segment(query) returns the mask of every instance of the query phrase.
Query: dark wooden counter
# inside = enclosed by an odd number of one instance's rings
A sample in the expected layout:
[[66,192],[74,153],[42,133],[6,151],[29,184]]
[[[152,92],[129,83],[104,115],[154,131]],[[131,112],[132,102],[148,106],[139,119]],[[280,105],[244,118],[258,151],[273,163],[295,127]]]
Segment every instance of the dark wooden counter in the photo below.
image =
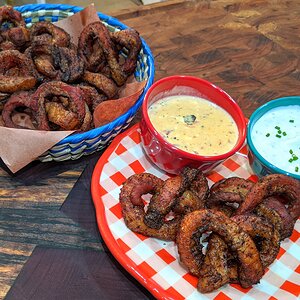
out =
[[299,67],[300,49],[300,28],[297,23],[300,11],[300,3],[295,0],[291,1],[261,0],[223,0],[213,1],[207,0],[205,1],[172,1],[157,5],[153,7],[130,12],[117,14],[117,18],[139,31],[142,36],[149,44],[155,58],[156,80],[169,75],[180,74],[199,76],[214,83],[219,86],[232,96],[240,105],[246,117],[249,117],[256,108],[269,100],[282,96],[299,94],[300,71]]
[[[0,170],[0,299],[43,299],[143,299],[151,298],[150,294],[125,272],[111,256],[102,241],[97,230],[94,212],[89,190],[90,179],[94,164],[102,153],[98,153],[76,161],[60,163],[43,163],[35,162],[13,176],[3,166]],[[169,75],[179,74],[192,75],[204,78],[218,85],[233,97],[239,104],[247,118],[259,106],[268,101],[277,97],[300,94],[300,86],[300,5],[298,0],[283,1],[259,0],[204,0],[202,1],[169,1],[136,9],[118,12],[113,15],[124,23],[138,30],[150,47],[155,58],[156,80]]]

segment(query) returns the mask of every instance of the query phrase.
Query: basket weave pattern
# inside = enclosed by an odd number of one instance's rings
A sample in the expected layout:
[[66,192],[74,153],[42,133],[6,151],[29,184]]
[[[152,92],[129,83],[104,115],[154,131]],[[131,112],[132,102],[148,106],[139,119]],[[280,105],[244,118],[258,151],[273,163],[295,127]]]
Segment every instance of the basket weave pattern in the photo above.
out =
[[[41,162],[54,161],[62,161],[72,159],[77,159],[84,155],[88,155],[105,148],[113,139],[117,135],[126,129],[129,125],[137,111],[141,106],[145,93],[153,82],[154,76],[154,60],[150,48],[142,38],[142,48],[138,58],[137,67],[134,74],[137,81],[148,80],[143,92],[134,105],[127,112],[110,123],[86,132],[73,134],[65,138],[55,145],[45,153],[38,158]],[[61,19],[66,18],[84,9],[76,6],[57,4],[30,4],[28,5],[15,7],[16,10],[20,11],[28,27],[39,21],[47,21],[56,22]],[[111,31],[116,31],[128,28],[128,27],[116,19],[101,13],[97,14],[106,27]]]

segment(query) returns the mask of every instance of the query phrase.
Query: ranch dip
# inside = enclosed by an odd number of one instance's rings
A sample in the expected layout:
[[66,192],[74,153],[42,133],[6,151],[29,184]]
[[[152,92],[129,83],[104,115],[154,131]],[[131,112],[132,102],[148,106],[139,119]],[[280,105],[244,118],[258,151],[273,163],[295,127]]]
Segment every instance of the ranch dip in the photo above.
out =
[[156,130],[170,143],[178,148],[190,153],[206,156],[210,156],[223,154],[231,150],[236,144],[238,137],[238,129],[236,124],[233,119],[224,109],[209,101],[198,97],[183,95],[177,95],[163,98],[153,103],[148,110],[149,117]]
[[289,105],[287,106],[283,106],[277,107],[267,112],[259,119],[256,122],[253,126],[251,134],[252,141],[254,146],[264,159],[265,158],[270,163],[283,170],[293,174],[300,175],[300,105]]

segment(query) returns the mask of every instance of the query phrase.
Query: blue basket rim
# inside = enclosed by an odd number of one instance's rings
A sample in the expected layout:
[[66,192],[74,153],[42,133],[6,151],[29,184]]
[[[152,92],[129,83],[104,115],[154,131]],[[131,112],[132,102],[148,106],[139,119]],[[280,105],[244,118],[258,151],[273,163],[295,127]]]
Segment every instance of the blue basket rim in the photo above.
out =
[[[147,61],[149,70],[147,82],[142,93],[134,105],[125,113],[113,121],[107,124],[100,127],[95,128],[85,132],[79,133],[74,133],[66,137],[53,146],[56,146],[68,143],[79,143],[87,139],[92,139],[97,137],[103,134],[111,131],[115,128],[124,124],[140,107],[143,101],[143,99],[147,90],[152,84],[154,80],[154,74],[155,70],[154,63],[154,59],[150,48],[141,36],[142,46],[144,53],[147,57]],[[31,11],[48,10],[57,10],[68,11],[76,13],[84,9],[82,7],[64,4],[25,4],[27,5],[13,7],[17,10],[22,13]],[[107,15],[97,11],[97,13],[100,19],[110,25],[124,29],[129,28],[128,26],[122,23],[115,18]]]

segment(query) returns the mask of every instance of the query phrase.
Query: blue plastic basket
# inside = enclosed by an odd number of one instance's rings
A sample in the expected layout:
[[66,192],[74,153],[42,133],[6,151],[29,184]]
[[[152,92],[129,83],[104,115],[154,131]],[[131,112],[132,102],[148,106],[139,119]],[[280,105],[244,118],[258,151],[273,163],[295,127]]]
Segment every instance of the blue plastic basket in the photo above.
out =
[[[142,48],[138,58],[137,67],[134,74],[137,81],[147,80],[146,85],[143,92],[135,104],[125,113],[110,123],[83,133],[75,133],[65,138],[55,145],[45,153],[38,158],[43,162],[52,161],[62,161],[72,159],[77,159],[84,155],[88,155],[103,149],[110,144],[114,137],[126,129],[129,125],[137,111],[140,107],[143,101],[145,93],[152,84],[154,79],[154,60],[150,48],[142,38]],[[82,10],[83,8],[76,6],[57,4],[31,4],[17,7],[14,8],[21,12],[28,27],[36,22],[45,20],[55,22],[59,20],[70,16]],[[98,12],[99,19],[112,31],[119,30],[128,28],[129,27],[114,18]]]

